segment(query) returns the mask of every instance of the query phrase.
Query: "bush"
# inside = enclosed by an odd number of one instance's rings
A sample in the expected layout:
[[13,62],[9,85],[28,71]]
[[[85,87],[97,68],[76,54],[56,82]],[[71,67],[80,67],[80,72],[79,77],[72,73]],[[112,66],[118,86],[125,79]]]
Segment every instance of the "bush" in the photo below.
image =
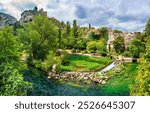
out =
[[85,50],[80,53],[85,54],[87,53],[87,50]]
[[75,51],[77,50],[73,48],[71,51],[73,53],[77,52]]
[[69,65],[70,61],[69,63],[69,57],[70,57],[68,53],[66,52],[64,52],[63,55],[62,61],[62,65],[66,66]]
[[122,53],[122,56],[128,57],[132,56],[131,55],[129,51],[124,51],[126,52]]

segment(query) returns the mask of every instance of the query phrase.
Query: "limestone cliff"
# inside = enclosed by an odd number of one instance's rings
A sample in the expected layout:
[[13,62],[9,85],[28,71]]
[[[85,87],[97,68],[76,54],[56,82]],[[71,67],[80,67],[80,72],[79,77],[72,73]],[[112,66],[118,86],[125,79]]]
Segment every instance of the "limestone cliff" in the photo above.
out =
[[0,13],[0,28],[5,27],[3,26],[15,25],[13,24],[17,22],[17,19],[14,17],[10,15],[4,13]]
[[38,15],[47,16],[47,12],[42,9],[38,10],[38,8],[36,7],[32,10],[25,10],[21,15],[21,17],[19,21],[20,25],[24,25],[22,24],[32,21],[34,17]]

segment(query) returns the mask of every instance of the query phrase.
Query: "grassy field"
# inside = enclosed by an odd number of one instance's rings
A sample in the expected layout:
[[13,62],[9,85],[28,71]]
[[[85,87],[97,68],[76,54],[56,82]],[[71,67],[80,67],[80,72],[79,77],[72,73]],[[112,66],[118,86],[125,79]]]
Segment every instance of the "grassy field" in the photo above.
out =
[[63,71],[92,71],[99,70],[103,68],[111,62],[113,61],[109,58],[107,57],[101,57],[99,58],[95,57],[83,56],[71,55],[68,60],[69,60],[69,65],[66,66],[62,65],[61,67]]

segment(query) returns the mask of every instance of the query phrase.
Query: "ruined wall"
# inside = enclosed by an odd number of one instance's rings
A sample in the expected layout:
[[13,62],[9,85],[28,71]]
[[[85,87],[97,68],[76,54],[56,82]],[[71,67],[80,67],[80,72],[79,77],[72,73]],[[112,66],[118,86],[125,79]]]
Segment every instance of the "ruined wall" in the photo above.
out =
[[114,50],[113,49],[113,42],[115,39],[116,38],[119,36],[120,36],[124,37],[125,45],[126,49],[127,48],[130,42],[135,38],[136,34],[137,33],[125,32],[117,33],[113,30],[112,29],[108,29],[108,39],[109,37],[107,44],[107,49],[110,51]]

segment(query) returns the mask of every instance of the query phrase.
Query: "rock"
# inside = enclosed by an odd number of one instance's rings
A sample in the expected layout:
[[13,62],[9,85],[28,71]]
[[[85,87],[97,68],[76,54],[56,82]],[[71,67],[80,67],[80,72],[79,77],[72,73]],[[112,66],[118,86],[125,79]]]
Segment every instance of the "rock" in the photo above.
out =
[[48,79],[51,79],[51,76],[48,76]]
[[88,80],[88,77],[84,77],[84,80]]
[[32,10],[25,10],[21,15],[21,19],[19,21],[20,25],[25,25],[23,24],[31,21],[32,21],[35,16],[39,15],[43,16],[47,16],[47,12],[45,11],[42,10],[44,9],[40,9],[39,12],[37,7],[36,7]]
[[103,80],[99,80],[99,83],[103,82],[101,81]]
[[2,28],[6,26],[14,25],[17,21],[18,20],[14,17],[10,15],[4,13],[0,13],[0,28]]
[[121,68],[116,68],[114,71],[117,73],[121,72]]
[[56,73],[56,69],[57,65],[55,63],[52,67],[52,72]]
[[107,81],[111,78],[107,76],[103,78],[106,80]]
[[103,85],[105,85],[107,83],[104,79],[101,83]]

